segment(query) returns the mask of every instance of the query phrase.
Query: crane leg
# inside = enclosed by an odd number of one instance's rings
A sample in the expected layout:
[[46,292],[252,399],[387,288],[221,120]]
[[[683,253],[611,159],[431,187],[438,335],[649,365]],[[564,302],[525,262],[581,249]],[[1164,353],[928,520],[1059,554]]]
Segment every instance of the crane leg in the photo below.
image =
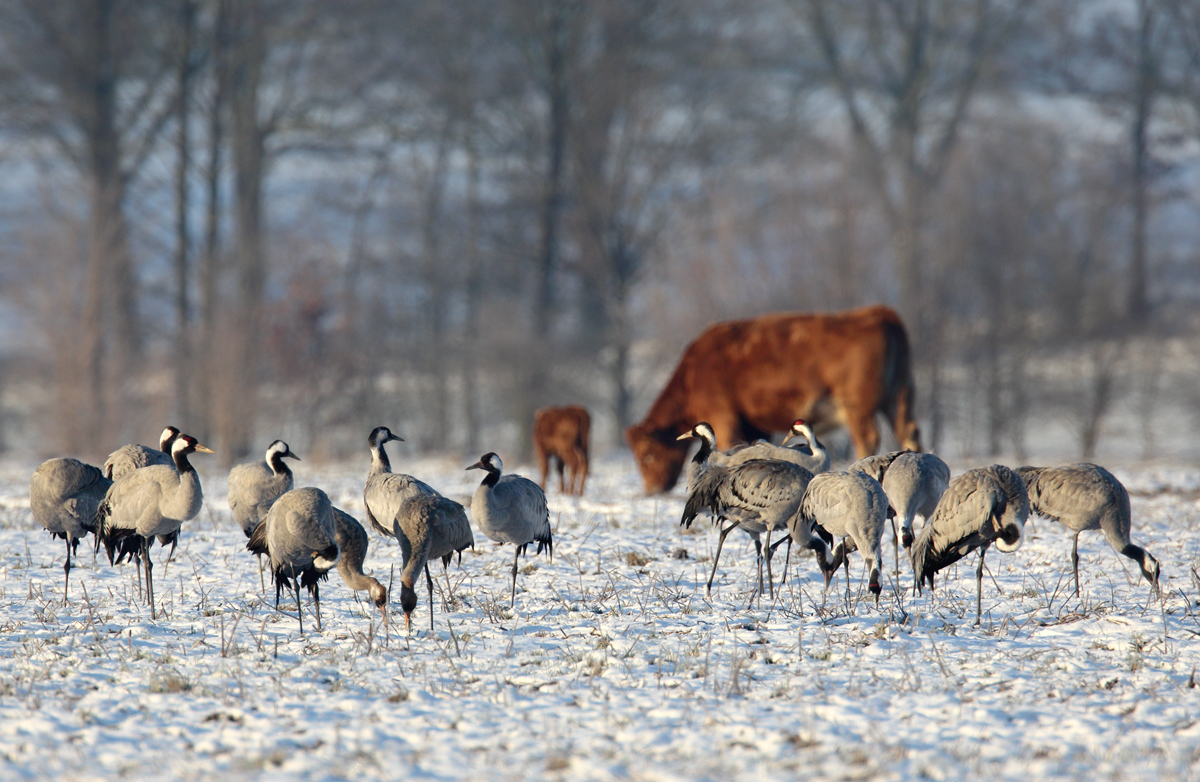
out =
[[319,634],[322,630],[319,595],[319,584],[313,583],[312,592],[315,607],[317,626],[317,631]]
[[787,556],[785,559],[785,567],[781,579],[781,584],[785,583],[787,572],[788,564],[790,560],[791,540],[790,533],[767,547],[768,567],[776,549],[782,545],[787,544]]
[[1078,532],[1074,535],[1072,554],[1072,560],[1074,573],[1075,591],[1075,596],[1078,597],[1080,593],[1079,570],[1078,541],[1079,535]]
[[138,582],[138,586],[139,594],[144,596],[145,590],[143,579],[143,566],[140,545],[137,550],[133,555],[135,563]]
[[300,635],[303,635],[302,613],[300,591],[301,588],[299,579],[298,577],[294,579],[294,589],[296,601]]
[[433,584],[428,565],[428,563],[426,563],[424,568],[427,581],[427,588],[429,600],[430,624],[431,634],[434,630],[433,609]]
[[771,565],[771,551],[770,547],[771,529],[767,529],[766,534],[766,539],[764,544],[766,551],[765,553],[768,589],[770,598],[774,600],[773,587],[773,575]]
[[64,578],[64,591],[63,604],[66,605],[68,601],[69,575],[71,568],[71,558],[72,552],[71,539],[70,535],[67,535],[66,542],[67,553],[64,568],[65,573]]
[[890,520],[893,534],[893,544],[895,556],[895,562],[896,574],[899,575],[901,571],[901,562],[899,556],[899,537],[896,525],[895,516],[892,516]]
[[756,570],[757,576],[756,591],[752,597],[760,597],[762,592],[763,582],[762,553],[762,545],[760,540],[756,538],[754,542],[756,550]]
[[846,538],[843,538],[842,547],[844,553],[842,565],[843,564],[846,586],[846,595],[847,605],[849,605],[851,596],[850,586],[849,563],[849,551]]
[[146,576],[145,580],[148,599],[152,614],[152,619],[156,619],[156,610],[154,598],[152,571],[152,563],[149,550],[151,538],[147,537],[142,540],[142,551]]
[[518,569],[517,567],[520,550],[517,546],[511,571],[512,581],[510,599],[510,609],[515,608],[515,586]]
[[981,599],[982,583],[984,568],[984,558],[986,551],[986,547],[980,548],[980,556],[976,572],[977,580],[977,613],[976,626],[980,625],[981,617]]
[[715,578],[715,574],[724,542],[729,533],[739,525],[737,521],[725,528],[722,528],[719,537],[717,550],[714,556],[713,566],[707,584],[706,593],[711,595],[711,590],[712,584]]

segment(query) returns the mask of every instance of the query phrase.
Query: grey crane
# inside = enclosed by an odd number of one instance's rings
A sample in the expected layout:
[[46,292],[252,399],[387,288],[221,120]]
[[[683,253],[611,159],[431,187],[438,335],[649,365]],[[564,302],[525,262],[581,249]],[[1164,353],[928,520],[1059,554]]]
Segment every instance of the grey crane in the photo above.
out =
[[271,506],[278,498],[294,488],[294,474],[284,461],[285,457],[301,461],[300,457],[292,452],[287,443],[281,440],[274,440],[266,450],[264,460],[236,465],[230,471],[228,481],[228,503],[234,519],[248,539],[265,517]]
[[[105,476],[111,480],[115,481],[138,468],[155,465],[164,465],[174,468],[174,462],[171,453],[171,447],[181,431],[173,426],[166,426],[160,435],[159,448],[156,450],[140,444],[128,444],[110,453],[102,467]],[[178,540],[178,532],[157,537],[160,546],[171,545],[167,560],[173,559]],[[137,556],[136,538],[128,538],[116,561],[121,562],[126,556]]]
[[812,527],[819,526],[839,540],[830,558],[823,547],[817,548],[818,561],[823,572],[827,589],[833,575],[844,562],[847,566],[847,591],[849,586],[847,553],[857,548],[862,554],[869,570],[868,588],[878,601],[881,592],[880,575],[881,550],[880,542],[887,515],[888,499],[878,481],[861,471],[824,472],[814,476],[808,485],[797,512],[789,522],[789,529],[794,539],[805,545],[812,536]]
[[531,543],[537,542],[536,554],[540,554],[545,549],[552,559],[553,553],[553,537],[549,522],[547,501],[543,490],[533,481],[515,474],[502,475],[503,462],[495,452],[483,454],[480,460],[465,469],[481,469],[487,473],[474,493],[471,506],[474,522],[487,537],[498,544],[511,543],[516,547],[511,573],[512,579],[510,608],[515,605],[515,589],[518,560]]
[[1143,576],[1151,585],[1154,592],[1158,593],[1161,570],[1159,562],[1144,549],[1130,542],[1131,508],[1128,491],[1106,468],[1090,463],[1078,463],[1052,467],[1021,467],[1016,471],[1026,483],[1032,512],[1060,523],[1074,532],[1072,555],[1076,595],[1079,594],[1078,541],[1081,531],[1101,529],[1114,551],[1137,562]]
[[934,589],[934,574],[977,549],[980,553],[976,574],[977,586],[977,625],[980,621],[982,580],[986,550],[993,543],[1003,552],[1012,552],[1020,547],[1024,536],[1024,525],[1030,513],[1029,499],[1024,482],[1014,471],[1002,465],[995,464],[970,470],[952,479],[931,517],[913,543],[911,555],[916,586],[919,590],[926,581]]
[[[404,441],[385,427],[375,427],[367,438],[372,457],[372,462],[364,489],[364,496],[368,522],[379,534],[394,538],[400,543],[406,567],[411,559],[412,542],[404,527],[407,522],[403,517],[402,509],[407,501],[423,496],[438,500],[445,499],[434,488],[412,476],[393,472],[384,446],[389,441]],[[450,500],[445,501],[451,505],[438,506],[437,517],[438,535],[444,534],[444,540],[429,541],[439,553],[427,555],[431,558],[444,556],[451,552],[440,550],[443,544],[451,545],[457,553],[473,545],[469,522],[462,506]],[[411,574],[406,590],[402,574],[401,596],[402,606],[411,597],[411,604],[406,610],[406,626],[410,626],[410,613],[416,602],[415,591],[410,595],[415,574]]]
[[278,498],[247,542],[247,549],[255,553],[264,552],[268,555],[276,590],[276,608],[282,588],[294,588],[300,634],[303,630],[300,587],[308,588],[315,607],[317,631],[322,632],[319,597],[319,583],[340,560],[340,553],[336,541],[336,522],[332,504],[325,492],[312,486],[291,490]]
[[152,563],[149,554],[150,538],[177,532],[185,522],[195,517],[202,507],[203,497],[199,477],[187,458],[191,453],[214,453],[190,436],[181,433],[172,445],[173,467],[154,465],[136,469],[113,483],[97,510],[96,520],[97,548],[102,542],[112,564],[115,551],[124,539],[134,536],[140,537],[139,566],[144,568],[147,597],[151,608],[152,618],[156,618],[152,574]]
[[[773,578],[770,565],[770,537],[773,530],[786,529],[789,518],[795,514],[812,475],[808,470],[792,462],[769,459],[754,459],[732,464],[725,457],[714,462],[715,442],[710,424],[700,422],[677,439],[695,437],[701,439],[701,446],[693,458],[693,466],[689,466],[689,493],[680,525],[688,527],[698,514],[707,509],[720,529],[713,567],[706,588],[710,594],[724,540],[733,529],[740,528],[747,532],[755,542],[759,570],[758,589],[761,594],[763,547],[760,536],[765,533],[767,545],[767,580],[773,596]],[[721,519],[730,520],[730,525],[720,527]],[[804,545],[811,547],[813,542],[805,540]]]
[[[425,573],[429,598],[430,630],[434,630],[433,613],[433,584],[428,565],[431,560],[441,559],[445,568],[454,555],[475,544],[465,509],[459,503],[438,495],[416,494],[403,502],[395,516],[394,532],[401,546],[404,564],[401,576],[400,598],[405,617],[406,632],[411,629],[411,616],[417,604],[415,582],[423,569]],[[449,578],[447,574],[447,587],[449,590]]]
[[888,498],[890,509],[889,517],[893,517],[893,544],[899,571],[899,549],[895,517],[900,519],[899,538],[907,550],[913,545],[913,521],[918,515],[927,522],[949,483],[950,469],[944,461],[934,454],[908,451],[898,451],[885,454],[866,457],[852,464],[848,469],[869,475],[880,482]]
[[381,613],[385,628],[388,623],[388,590],[374,577],[363,572],[363,565],[369,546],[368,534],[359,521],[343,510],[335,506],[332,509],[335,525],[335,542],[339,551],[337,570],[343,581],[354,591],[366,591],[372,602]]
[[30,506],[34,519],[56,538],[63,538],[66,543],[66,560],[64,566],[64,590],[63,603],[67,602],[72,553],[77,549],[79,539],[94,530],[94,521],[98,507],[112,483],[99,468],[71,458],[55,458],[43,462],[32,474],[30,484]]
[[367,439],[372,458],[364,489],[364,500],[366,507],[368,524],[380,534],[396,538],[395,523],[396,515],[404,501],[418,494],[441,496],[433,487],[409,475],[393,472],[384,445],[389,442],[404,440],[382,426],[373,428]]

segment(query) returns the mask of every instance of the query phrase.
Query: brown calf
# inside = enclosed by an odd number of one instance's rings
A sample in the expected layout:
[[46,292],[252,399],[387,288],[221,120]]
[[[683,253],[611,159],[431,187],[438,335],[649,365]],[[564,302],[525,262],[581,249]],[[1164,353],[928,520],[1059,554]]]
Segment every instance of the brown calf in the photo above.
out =
[[642,422],[627,429],[626,437],[639,466],[647,493],[667,492],[675,485],[688,452],[688,443],[675,439],[701,420],[713,426],[719,449],[786,430],[797,417],[809,420],[818,434],[840,425],[848,427],[859,458],[876,452],[880,437],[874,418],[881,411],[891,422],[901,449],[920,450],[919,435],[912,415],[913,391],[908,338],[898,314],[888,307],[877,305],[843,312],[807,314],[776,314],[712,325],[686,348],[673,374]]
[[[588,472],[588,456],[590,433],[590,416],[587,410],[580,405],[541,408],[535,414],[533,429],[533,442],[541,473],[541,485],[544,491],[552,460],[560,476],[560,491],[565,494],[583,494]],[[570,473],[569,487],[565,481],[564,468]]]

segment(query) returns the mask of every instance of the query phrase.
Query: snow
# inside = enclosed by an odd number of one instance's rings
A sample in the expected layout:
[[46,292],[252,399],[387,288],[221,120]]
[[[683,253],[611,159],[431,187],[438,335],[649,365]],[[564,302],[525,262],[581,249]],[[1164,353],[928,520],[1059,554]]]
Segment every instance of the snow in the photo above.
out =
[[[1153,602],[1135,564],[1115,554],[1098,532],[1080,536],[1082,598],[1071,598],[1070,537],[1053,523],[1036,519],[1017,553],[988,552],[981,627],[974,627],[974,555],[941,576],[936,597],[913,595],[907,565],[896,581],[887,540],[888,583],[878,608],[861,582],[862,559],[852,556],[852,602],[840,577],[826,596],[813,558],[793,560],[776,600],[749,601],[755,557],[745,535],[730,536],[710,600],[703,590],[717,537],[706,522],[681,531],[682,493],[646,499],[628,455],[595,464],[585,499],[549,494],[556,554],[522,559],[514,612],[507,609],[512,549],[481,541],[447,570],[456,605],[443,608],[447,577],[435,566],[435,632],[422,585],[411,636],[406,638],[396,596],[390,638],[334,573],[322,589],[323,633],[317,634],[307,596],[304,636],[293,613],[276,612],[226,507],[224,477],[199,464],[207,499],[202,515],[184,528],[175,562],[155,564],[158,622],[139,598],[133,568],[94,562],[84,543],[71,578],[71,603],[61,605],[63,546],[32,522],[26,497],[33,463],[0,463],[0,778],[269,779],[795,779],[1194,779],[1200,777],[1200,690],[1193,686],[1200,655],[1200,609],[1193,572],[1200,554],[1200,469],[1154,465],[1117,471],[1134,495],[1134,538],[1161,560],[1166,598]],[[336,503],[361,519],[366,453],[359,464],[298,467],[297,484],[323,487]],[[467,505],[480,475],[450,461],[394,459],[396,469],[409,471]],[[384,583],[400,564],[399,546],[373,534],[367,565]]]

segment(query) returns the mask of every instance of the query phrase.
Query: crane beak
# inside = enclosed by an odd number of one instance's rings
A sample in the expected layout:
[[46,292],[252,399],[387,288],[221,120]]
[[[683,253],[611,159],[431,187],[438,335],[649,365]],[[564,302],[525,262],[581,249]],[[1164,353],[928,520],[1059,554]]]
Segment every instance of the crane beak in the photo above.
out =
[[302,461],[300,457],[292,452],[289,451],[288,453],[284,454],[284,457],[293,459],[297,461]]
[[792,429],[782,441],[782,445],[786,446],[793,439],[799,435]]
[[465,468],[465,470],[478,469],[485,469],[482,460]]
[[411,614],[407,612],[405,614],[405,630],[406,634],[411,634]]
[[201,444],[197,444],[194,448],[195,452],[202,453],[215,454],[215,451]]
[[690,431],[684,433],[680,435],[676,438],[677,441],[681,441],[687,439],[692,438],[695,436],[692,430],[688,430]]

